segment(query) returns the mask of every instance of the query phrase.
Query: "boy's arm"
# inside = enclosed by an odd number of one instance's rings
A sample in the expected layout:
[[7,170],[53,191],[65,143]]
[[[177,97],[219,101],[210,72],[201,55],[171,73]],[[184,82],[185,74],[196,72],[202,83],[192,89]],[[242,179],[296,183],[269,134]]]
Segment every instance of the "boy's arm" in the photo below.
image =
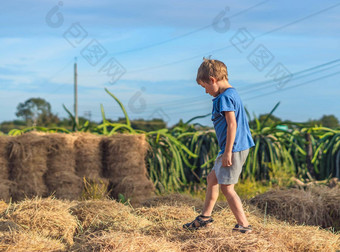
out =
[[222,164],[224,167],[227,166],[231,166],[232,164],[232,152],[233,146],[235,139],[236,134],[237,124],[234,111],[225,111],[224,113],[226,121],[228,126],[227,133],[225,150],[222,157]]

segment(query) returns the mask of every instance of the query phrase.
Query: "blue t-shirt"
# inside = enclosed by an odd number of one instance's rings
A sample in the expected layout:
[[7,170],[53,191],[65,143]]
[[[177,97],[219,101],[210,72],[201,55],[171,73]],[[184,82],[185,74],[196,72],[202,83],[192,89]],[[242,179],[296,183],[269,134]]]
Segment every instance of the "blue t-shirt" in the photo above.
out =
[[233,146],[232,152],[237,152],[248,149],[255,146],[254,142],[251,135],[247,118],[246,113],[241,100],[235,88],[232,87],[227,89],[222,93],[213,99],[212,119],[216,133],[217,138],[221,151],[218,153],[220,154],[224,153],[225,149],[227,133],[228,126],[223,111],[234,111],[236,119],[237,125],[235,140]]

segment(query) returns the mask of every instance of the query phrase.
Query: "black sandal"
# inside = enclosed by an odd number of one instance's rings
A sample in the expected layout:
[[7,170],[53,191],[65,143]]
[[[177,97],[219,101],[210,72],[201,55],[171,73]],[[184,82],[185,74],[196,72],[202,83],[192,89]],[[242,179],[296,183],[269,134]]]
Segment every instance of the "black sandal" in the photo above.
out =
[[252,226],[250,225],[246,226],[248,227],[241,226],[243,225],[236,224],[232,231],[238,231],[242,233],[248,233],[252,232]]
[[[212,216],[206,216],[200,215],[196,217],[195,220],[189,223],[184,224],[183,227],[184,228],[190,230],[197,230],[201,228],[209,226],[214,220],[210,217]],[[209,218],[208,220],[204,220],[201,218]],[[196,226],[196,220],[199,224],[199,226]]]

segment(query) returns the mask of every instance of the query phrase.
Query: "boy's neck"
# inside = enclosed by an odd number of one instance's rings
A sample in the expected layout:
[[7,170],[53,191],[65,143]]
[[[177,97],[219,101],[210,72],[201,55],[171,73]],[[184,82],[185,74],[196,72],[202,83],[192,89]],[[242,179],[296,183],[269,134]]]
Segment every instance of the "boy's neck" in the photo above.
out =
[[223,93],[225,90],[232,87],[229,83],[228,80],[224,79],[223,80],[217,81],[217,84],[219,88],[219,94]]

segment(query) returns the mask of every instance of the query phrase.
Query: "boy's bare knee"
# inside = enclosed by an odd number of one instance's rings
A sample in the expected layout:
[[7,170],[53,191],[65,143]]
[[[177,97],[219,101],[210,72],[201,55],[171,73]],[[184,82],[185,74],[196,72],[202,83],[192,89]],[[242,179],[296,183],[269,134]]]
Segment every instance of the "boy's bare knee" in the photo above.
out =
[[234,190],[234,186],[233,184],[229,185],[227,185],[223,184],[222,186],[221,184],[221,189],[226,198],[232,197],[236,195],[236,191]]
[[211,171],[207,177],[207,182],[209,187],[211,184],[211,186],[214,185],[218,184],[218,183],[215,172],[213,171]]

